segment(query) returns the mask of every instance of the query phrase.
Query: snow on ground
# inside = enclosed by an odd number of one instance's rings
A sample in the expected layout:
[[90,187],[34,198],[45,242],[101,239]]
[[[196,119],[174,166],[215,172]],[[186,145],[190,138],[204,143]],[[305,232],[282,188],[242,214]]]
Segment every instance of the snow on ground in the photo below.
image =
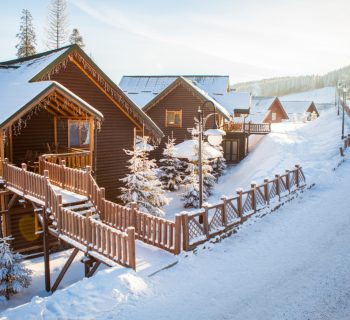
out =
[[[293,169],[296,164],[300,164],[303,168],[307,179],[309,183],[316,182],[322,178],[324,173],[334,167],[334,157],[339,154],[339,146],[341,134],[341,120],[332,109],[325,112],[317,119],[311,122],[303,123],[295,123],[287,122],[272,124],[272,133],[262,137],[250,136],[250,152],[246,158],[238,164],[229,168],[224,176],[219,179],[219,183],[216,187],[213,194],[208,200],[209,203],[213,203],[219,200],[222,195],[230,196],[235,194],[236,190],[239,188],[247,189],[252,181],[262,183],[264,178],[272,178],[276,174],[283,174],[286,169]],[[188,209],[184,209],[180,196],[182,191],[176,192],[168,192],[167,195],[171,200],[169,204],[165,207],[166,217],[169,219],[174,219],[175,214]],[[260,143],[256,143],[258,139]]]
[[[350,319],[350,277],[349,273],[350,257],[348,247],[350,240],[350,216],[345,191],[350,189],[350,160],[348,159],[336,171],[332,170],[341,159],[338,153],[340,121],[330,113],[327,118],[321,118],[313,123],[293,128],[284,128],[268,136],[240,166],[246,175],[262,177],[298,162],[304,165],[309,183],[316,182],[315,186],[273,213],[261,218],[255,218],[244,224],[236,234],[216,244],[206,244],[196,253],[183,253],[178,264],[153,276],[112,268],[101,271],[91,279],[84,279],[46,298],[34,298],[30,303],[3,313],[2,319],[197,319]],[[231,183],[236,184],[242,176],[237,170],[238,166],[232,169]],[[264,146],[268,148],[273,143],[272,154],[260,149]]]
[[[178,261],[178,257],[152,246],[147,245],[140,241],[137,241],[136,246],[137,260],[136,262],[137,274],[148,276],[155,273],[164,268],[177,262]],[[29,288],[14,296],[7,302],[0,305],[0,310],[4,310],[8,308],[12,308],[28,302],[35,296],[44,297],[51,295],[45,291],[45,278],[43,261],[43,257],[39,257],[37,258],[29,259],[24,261],[24,265],[33,271],[32,279],[32,283]],[[64,277],[58,288],[60,289],[65,288],[84,278],[84,265],[80,261],[83,257],[83,253],[79,252]],[[50,255],[51,281],[52,286],[63,266],[68,259],[72,251],[72,249],[61,252],[58,252]],[[113,269],[118,270],[119,274],[128,273],[130,270],[121,266]],[[105,270],[107,267],[101,264],[98,270]]]

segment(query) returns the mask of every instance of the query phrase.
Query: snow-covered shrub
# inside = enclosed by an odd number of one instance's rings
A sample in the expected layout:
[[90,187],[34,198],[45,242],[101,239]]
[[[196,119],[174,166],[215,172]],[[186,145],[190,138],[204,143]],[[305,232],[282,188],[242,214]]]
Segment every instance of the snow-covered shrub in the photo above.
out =
[[311,114],[311,121],[313,121],[317,119],[317,114],[314,110]]
[[128,160],[129,164],[128,168],[130,172],[125,178],[119,179],[125,183],[125,187],[121,187],[121,194],[120,198],[128,207],[132,202],[136,202],[141,210],[157,216],[161,216],[165,214],[161,208],[168,203],[168,199],[165,197],[165,193],[155,171],[157,167],[156,163],[154,159],[150,160],[147,149],[137,148],[135,146],[133,150],[124,150],[127,155],[131,156],[130,160]]
[[168,138],[168,143],[166,143],[166,147],[163,151],[164,158],[160,160],[161,165],[160,168],[161,172],[160,179],[166,189],[172,191],[177,190],[182,180],[181,178],[182,172],[181,174],[182,165],[181,161],[175,157],[175,138]]
[[[185,191],[184,192],[181,199],[183,200],[185,208],[192,207],[198,208],[199,206],[199,179],[198,174],[195,170],[195,165],[191,163],[188,163],[188,167],[186,171],[187,175],[185,177],[183,181]],[[204,192],[203,194],[203,200],[207,199],[206,198],[206,194]]]
[[31,281],[31,277],[32,271],[24,267],[21,263],[23,259],[22,255],[18,253],[13,253],[8,242],[11,238],[0,238],[0,296],[4,299],[10,299],[10,295],[11,296],[19,292],[24,288],[26,288],[30,285]]
[[[217,179],[221,176],[222,176],[227,166],[226,164],[226,160],[223,156],[217,158],[216,158],[211,161],[211,165],[213,169],[213,174]],[[222,155],[223,155],[223,150],[222,146],[217,146],[216,149],[221,152]]]

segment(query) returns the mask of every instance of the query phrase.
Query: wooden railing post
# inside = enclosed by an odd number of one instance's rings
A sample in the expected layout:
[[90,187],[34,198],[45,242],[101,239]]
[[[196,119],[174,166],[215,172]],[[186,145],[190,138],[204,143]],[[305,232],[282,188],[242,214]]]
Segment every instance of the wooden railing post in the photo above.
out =
[[295,180],[297,188],[301,187],[300,186],[299,171],[300,167],[299,165],[295,165],[295,169],[296,168],[294,172],[295,172]]
[[135,228],[133,227],[129,227],[127,228],[128,246],[128,263],[131,268],[136,271],[136,262],[135,243]]
[[60,233],[62,226],[62,221],[60,217],[62,217],[62,215],[63,199],[62,195],[57,195],[57,204],[51,204],[51,206],[57,209],[53,209],[56,210],[57,228],[59,231]]
[[182,212],[181,214],[182,226],[183,244],[183,250],[188,251],[189,251],[189,238],[188,221],[188,213],[186,212]]
[[209,205],[205,204],[201,207],[205,210],[204,211],[202,214],[203,220],[203,226],[204,232],[207,237],[209,236],[209,232],[208,217],[208,206]]
[[25,196],[26,192],[27,186],[26,187],[27,181],[26,177],[27,165],[24,163],[21,164],[22,172],[22,184],[23,188],[22,191]]
[[276,193],[280,199],[280,176],[279,174],[275,174],[276,191]]
[[290,193],[290,171],[288,170],[286,170],[286,187],[289,193]]
[[100,188],[101,196],[100,198],[99,196],[98,205],[98,210],[100,211],[101,217],[103,220],[105,215],[105,214],[103,206],[103,203],[105,199],[105,188],[103,187]]
[[85,176],[86,182],[86,189],[87,197],[90,198],[91,191],[90,188],[91,188],[90,183],[90,176],[92,172],[92,170],[91,166],[86,166],[86,172]]
[[90,250],[92,245],[92,228],[90,215],[91,217],[92,213],[93,212],[89,211],[86,214],[85,224],[86,232],[86,242],[87,250]]
[[174,238],[175,236],[174,243],[174,254],[178,255],[181,251],[181,224],[182,218],[181,214],[176,214],[175,219],[175,233]]
[[3,177],[6,182],[8,179],[8,158],[6,158],[4,159],[3,168]]
[[268,186],[269,180],[270,179],[266,178],[264,180],[264,195],[266,203],[267,204],[269,204],[270,201],[269,196],[269,190]]
[[135,227],[135,231],[136,229],[136,217],[138,206],[139,205],[135,202],[132,202],[130,205],[130,225],[134,227]]
[[252,208],[255,214],[256,210],[256,185],[258,184],[254,183],[251,183],[251,189],[252,199],[251,197],[252,201],[251,199],[252,203]]
[[66,162],[65,160],[61,160],[60,163],[60,176],[61,186],[64,190],[65,186],[65,170]]
[[340,154],[341,155],[339,156],[344,157],[344,151],[342,147],[339,148]]
[[222,206],[222,224],[225,228],[227,225],[227,197],[225,196],[223,196],[219,199],[221,199],[223,203]]
[[242,200],[242,195],[243,191],[240,189],[239,188],[236,192],[238,197],[237,200],[237,208],[238,214],[241,220],[242,220],[243,215]]

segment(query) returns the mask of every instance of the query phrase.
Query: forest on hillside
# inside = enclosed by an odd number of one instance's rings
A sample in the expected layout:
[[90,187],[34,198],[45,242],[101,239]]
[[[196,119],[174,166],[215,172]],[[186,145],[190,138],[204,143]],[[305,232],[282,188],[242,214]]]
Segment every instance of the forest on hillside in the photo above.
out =
[[323,75],[311,75],[291,77],[285,77],[265,79],[257,81],[238,83],[232,86],[233,89],[239,91],[250,91],[253,95],[272,96],[283,96],[292,93],[306,91],[331,86],[336,86],[339,79],[340,80],[345,80],[349,86],[350,80],[350,65],[327,73]]

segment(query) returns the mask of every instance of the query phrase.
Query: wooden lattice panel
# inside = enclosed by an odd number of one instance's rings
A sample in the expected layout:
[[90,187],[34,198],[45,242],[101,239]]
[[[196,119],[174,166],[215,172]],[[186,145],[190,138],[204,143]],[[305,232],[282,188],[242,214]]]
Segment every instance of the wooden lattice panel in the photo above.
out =
[[193,217],[188,220],[188,233],[189,241],[190,241],[199,237],[205,236],[204,230],[202,226],[196,219],[196,217]]
[[223,226],[222,215],[222,207],[216,207],[215,210],[215,212],[209,224],[209,232],[214,231],[216,231],[214,230],[220,228]]
[[259,208],[265,206],[267,201],[266,201],[262,185],[261,187],[256,188],[256,205],[257,209],[259,206]]
[[251,192],[248,192],[245,201],[243,201],[243,207],[242,205],[243,215],[249,213],[247,212],[251,212],[253,210],[252,201],[252,196]]
[[233,202],[234,200],[230,201],[227,201],[226,203],[226,207],[227,223],[229,224],[234,221],[238,219],[236,218],[239,218],[239,213],[237,208],[234,204]]

